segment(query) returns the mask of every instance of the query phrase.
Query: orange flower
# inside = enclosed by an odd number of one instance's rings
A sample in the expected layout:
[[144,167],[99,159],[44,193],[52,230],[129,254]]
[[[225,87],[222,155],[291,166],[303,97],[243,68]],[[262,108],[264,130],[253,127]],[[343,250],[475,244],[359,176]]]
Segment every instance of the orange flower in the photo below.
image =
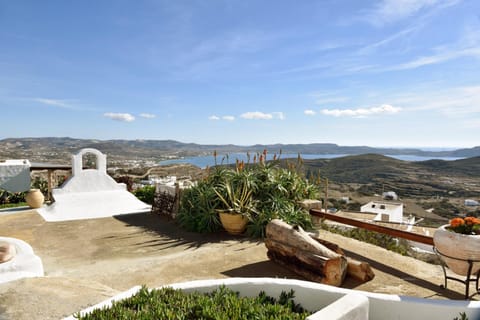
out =
[[454,228],[464,225],[465,223],[464,219],[460,218],[455,218],[451,220],[450,221],[450,226]]
[[480,219],[470,216],[468,216],[464,218],[455,218],[451,220],[448,229],[454,232],[458,233],[471,235],[474,234],[480,234]]
[[475,224],[475,220],[478,220],[474,217],[468,216],[469,217],[465,217],[464,220],[467,225],[470,225]]

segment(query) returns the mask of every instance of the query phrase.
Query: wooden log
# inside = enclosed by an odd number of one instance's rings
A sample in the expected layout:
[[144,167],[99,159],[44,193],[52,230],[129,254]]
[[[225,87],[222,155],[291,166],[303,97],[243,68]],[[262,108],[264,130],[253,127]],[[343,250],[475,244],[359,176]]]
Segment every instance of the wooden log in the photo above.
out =
[[270,252],[274,252],[269,255],[275,257],[275,261],[280,261],[294,271],[300,274],[299,269],[303,270],[308,274],[312,273],[322,278],[320,282],[337,286],[341,285],[346,275],[347,269],[347,261],[344,256],[329,249],[311,237],[299,227],[293,227],[286,223],[278,219],[274,219],[266,226],[266,236],[265,243]]
[[285,259],[285,257],[281,256],[274,251],[268,250],[267,253],[268,258],[290,270],[299,275],[307,280],[316,282],[321,283],[325,283],[325,277],[317,272],[314,272],[301,266],[301,265],[296,263],[290,259]]
[[347,261],[348,265],[347,270],[347,275],[358,280],[362,282],[367,282],[371,280],[375,277],[375,275],[371,267],[368,263],[356,260],[356,259],[351,258],[347,257]]
[[308,233],[304,231],[301,227],[297,226],[294,227],[278,219],[274,219],[268,223],[266,227],[266,238],[282,243],[288,244],[299,249],[328,258],[338,258],[340,255],[329,249],[310,237]]
[[[347,275],[358,280],[362,282],[367,282],[373,279],[375,275],[372,268],[367,262],[363,262],[346,256],[348,265],[347,270]],[[336,244],[320,238],[314,233],[308,233],[312,238],[328,248],[333,251],[339,254],[345,255],[342,249]]]
[[345,255],[343,250],[336,244],[320,238],[315,234],[310,232],[307,232],[308,235],[313,239],[329,249],[336,253],[341,255]]
[[[267,238],[265,240],[265,244],[268,250],[275,253],[276,260],[284,262],[283,265],[285,265],[295,272],[303,276],[308,275],[310,276],[306,279],[336,286],[340,286],[345,278],[348,265],[345,257],[341,256],[334,258],[329,258],[296,248],[292,246],[273,240]],[[304,273],[298,272],[299,269],[304,270]]]

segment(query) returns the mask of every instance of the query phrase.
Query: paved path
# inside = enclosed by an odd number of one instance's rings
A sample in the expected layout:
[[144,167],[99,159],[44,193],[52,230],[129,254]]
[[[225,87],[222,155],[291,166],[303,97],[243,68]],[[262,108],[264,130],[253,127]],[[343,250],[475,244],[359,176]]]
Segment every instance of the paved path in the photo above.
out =
[[[108,218],[62,222],[46,222],[33,209],[13,214],[0,214],[0,235],[22,239],[31,245],[38,256],[42,259],[46,275],[42,278],[23,279],[0,285],[0,320],[43,319],[59,319],[137,285],[145,284],[151,287],[177,282],[202,279],[229,277],[283,277],[302,279],[289,271],[268,260],[263,242],[241,237],[235,237],[222,233],[207,235],[186,232],[178,228],[175,223],[159,216],[148,214],[127,215]],[[368,262],[373,266],[376,276],[372,281],[362,285],[348,278],[343,287],[367,291],[443,299],[462,299],[464,290],[461,284],[449,283],[449,290],[438,288],[444,279],[440,268],[415,259],[402,256],[368,244],[326,232],[321,232],[321,237],[340,245],[349,256]]]

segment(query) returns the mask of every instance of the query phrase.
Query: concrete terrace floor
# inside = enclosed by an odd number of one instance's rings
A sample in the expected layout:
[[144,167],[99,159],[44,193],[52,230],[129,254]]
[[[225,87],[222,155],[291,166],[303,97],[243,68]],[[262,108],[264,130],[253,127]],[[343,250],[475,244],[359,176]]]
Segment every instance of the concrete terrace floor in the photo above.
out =
[[[185,232],[172,221],[160,216],[148,214],[138,214],[96,219],[46,223],[35,210],[26,210],[10,214],[0,214],[0,236],[19,238],[29,243],[43,262],[45,277],[18,280],[0,285],[0,320],[43,319],[60,319],[137,285],[145,284],[151,288],[167,284],[193,280],[232,277],[273,277],[303,279],[286,269],[268,260],[263,242],[242,237],[234,237],[222,232],[208,235]],[[463,284],[450,281],[446,290],[439,287],[443,282],[443,274],[440,267],[394,253],[381,248],[327,232],[320,231],[321,237],[342,246],[348,256],[370,263],[376,274],[372,281],[362,284],[347,278],[343,287],[357,290],[438,299],[462,299],[464,291]]]

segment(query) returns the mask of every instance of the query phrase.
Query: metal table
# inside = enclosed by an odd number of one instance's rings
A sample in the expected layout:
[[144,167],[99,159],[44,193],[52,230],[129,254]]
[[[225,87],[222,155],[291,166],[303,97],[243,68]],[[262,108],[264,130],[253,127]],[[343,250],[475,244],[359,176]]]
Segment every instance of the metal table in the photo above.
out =
[[[447,289],[447,280],[451,280],[459,282],[464,284],[466,288],[465,291],[465,300],[469,299],[469,288],[471,282],[475,282],[476,293],[480,293],[479,282],[480,270],[476,272],[476,276],[471,274],[474,263],[480,262],[480,260],[467,259],[467,260],[449,256],[442,253],[435,247],[433,247],[434,251],[440,259],[442,268],[444,275],[444,285],[440,286]],[[467,262],[469,266],[467,274],[465,279],[455,278],[457,277],[448,276],[446,270],[447,267],[442,257],[446,257],[450,259]]]

